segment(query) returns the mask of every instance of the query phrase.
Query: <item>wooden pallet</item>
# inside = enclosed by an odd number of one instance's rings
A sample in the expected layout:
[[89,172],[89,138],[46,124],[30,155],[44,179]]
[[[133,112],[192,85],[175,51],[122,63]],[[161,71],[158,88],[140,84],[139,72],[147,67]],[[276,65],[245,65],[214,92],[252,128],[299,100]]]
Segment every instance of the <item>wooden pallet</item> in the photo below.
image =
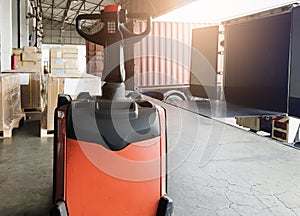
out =
[[6,128],[1,131],[0,132],[0,137],[4,138],[8,138],[12,137],[12,132],[14,128],[19,128],[21,123],[21,121],[25,119],[25,114],[21,114],[19,117],[19,118],[13,120],[10,128]]
[[40,115],[42,113],[43,109],[42,107],[38,107],[34,108],[22,108],[22,110],[25,115],[25,120],[31,119],[31,116],[34,115]]
[[0,131],[0,137],[3,138],[11,138],[12,136],[12,132],[13,128],[8,128],[10,129],[5,129],[2,131]]
[[22,110],[24,113],[29,112],[41,112],[42,111],[42,107],[36,107],[32,108],[22,108]]
[[54,135],[54,130],[49,130],[41,128],[40,131],[40,137],[53,137]]

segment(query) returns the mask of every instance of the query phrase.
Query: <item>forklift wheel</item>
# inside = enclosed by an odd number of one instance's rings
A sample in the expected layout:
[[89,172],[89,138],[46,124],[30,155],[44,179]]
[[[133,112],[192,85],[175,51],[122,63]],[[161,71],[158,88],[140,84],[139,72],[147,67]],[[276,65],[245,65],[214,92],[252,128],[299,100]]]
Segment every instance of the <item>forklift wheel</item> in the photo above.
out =
[[165,195],[160,198],[158,207],[157,211],[156,216],[172,216],[173,214],[173,210],[174,208],[172,199],[171,199],[167,196]]
[[56,202],[58,203],[52,207],[50,211],[50,216],[68,216],[67,208],[65,204],[66,203],[62,201],[58,201],[60,202]]
[[56,206],[55,206],[51,208],[50,212],[50,216],[60,216],[60,213]]

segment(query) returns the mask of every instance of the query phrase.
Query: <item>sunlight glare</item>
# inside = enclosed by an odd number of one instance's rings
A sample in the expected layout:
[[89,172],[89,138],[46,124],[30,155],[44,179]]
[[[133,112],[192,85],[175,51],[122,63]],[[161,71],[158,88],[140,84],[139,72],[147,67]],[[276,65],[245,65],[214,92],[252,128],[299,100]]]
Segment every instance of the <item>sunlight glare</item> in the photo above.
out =
[[199,22],[203,23],[212,22],[219,22],[228,19],[234,18],[245,15],[257,12],[274,8],[293,3],[300,1],[290,0],[207,0],[198,0],[194,2],[186,5],[154,19],[155,21],[186,22]]

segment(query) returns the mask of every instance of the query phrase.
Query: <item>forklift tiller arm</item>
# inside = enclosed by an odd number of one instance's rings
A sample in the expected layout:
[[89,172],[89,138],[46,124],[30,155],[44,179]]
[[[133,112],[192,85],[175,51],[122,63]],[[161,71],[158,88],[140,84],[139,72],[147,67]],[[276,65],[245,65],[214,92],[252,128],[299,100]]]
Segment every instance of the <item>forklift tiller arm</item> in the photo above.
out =
[[[135,13],[127,14],[126,10],[121,9],[119,5],[114,5],[106,7],[98,14],[86,14],[77,16],[76,21],[76,27],[79,34],[87,40],[104,47],[104,67],[102,77],[102,79],[105,83],[102,88],[103,92],[103,98],[108,99],[123,99],[125,96],[125,87],[124,83],[125,79],[124,54],[123,48],[127,45],[133,44],[139,41],[149,33],[151,29],[151,17],[144,13]],[[138,34],[134,33],[125,26],[129,23],[129,19],[138,19],[147,20],[146,28],[142,33]],[[98,21],[100,25],[100,30],[96,29],[96,31],[89,34],[84,31],[82,27],[82,20],[89,21]]]
[[[105,17],[101,14],[82,14],[77,16],[76,20],[76,24],[77,32],[83,37],[87,40],[105,47],[114,43],[122,41],[131,38],[130,43],[131,44],[135,43],[139,41],[144,37],[148,35],[151,30],[152,21],[150,16],[145,13],[130,13],[126,15],[125,11],[121,10],[119,20],[119,25],[115,26],[120,30],[115,33],[114,38],[116,40],[108,39],[102,35],[113,34],[108,32],[108,27],[106,22],[105,24]],[[98,20],[103,24],[101,29],[98,32],[90,34],[86,33],[82,30],[81,21],[85,20]],[[146,28],[141,34],[136,34],[129,30],[126,26],[130,21],[131,19],[135,19],[146,20]]]

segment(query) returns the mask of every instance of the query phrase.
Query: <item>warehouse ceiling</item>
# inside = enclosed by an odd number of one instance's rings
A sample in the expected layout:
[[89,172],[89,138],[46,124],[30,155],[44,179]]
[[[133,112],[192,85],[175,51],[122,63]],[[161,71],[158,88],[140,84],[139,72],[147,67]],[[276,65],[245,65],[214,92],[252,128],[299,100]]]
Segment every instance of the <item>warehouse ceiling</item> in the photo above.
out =
[[29,0],[32,1],[38,1],[40,5],[44,25],[54,21],[56,24],[51,26],[52,28],[59,29],[64,29],[66,24],[70,24],[75,25],[75,20],[78,14],[88,14],[99,13],[104,7],[108,5],[117,4],[122,5],[122,7],[134,10],[138,10],[140,12],[147,12],[154,16],[160,15],[163,13],[191,2],[196,0],[163,0],[165,1],[157,0]]
[[292,0],[246,0],[242,1],[238,0],[212,0],[208,1],[198,0],[171,11],[163,15],[156,19],[156,21],[173,22],[185,22],[208,23],[214,23],[239,17],[257,13],[262,11],[266,11],[271,9],[278,8],[289,5],[299,3],[300,1]]
[[[92,14],[99,13],[106,5],[118,4],[125,8],[130,12],[146,12],[155,17],[167,12],[168,11],[181,6],[187,3],[196,0],[118,0],[27,0],[33,9],[32,13],[27,14],[27,17],[38,17],[38,21],[42,25],[38,24],[38,29],[42,38],[43,43],[56,44],[85,44],[82,39],[77,33],[75,25],[76,23],[76,17],[80,14]],[[87,20],[81,23],[89,28],[91,27],[97,27],[97,21],[90,24]]]
[[125,0],[41,0],[41,9],[43,21],[43,25],[51,25],[52,29],[58,29],[63,30],[67,24],[75,25],[75,20],[78,14],[88,14],[99,13],[106,5],[117,4],[124,4]]

